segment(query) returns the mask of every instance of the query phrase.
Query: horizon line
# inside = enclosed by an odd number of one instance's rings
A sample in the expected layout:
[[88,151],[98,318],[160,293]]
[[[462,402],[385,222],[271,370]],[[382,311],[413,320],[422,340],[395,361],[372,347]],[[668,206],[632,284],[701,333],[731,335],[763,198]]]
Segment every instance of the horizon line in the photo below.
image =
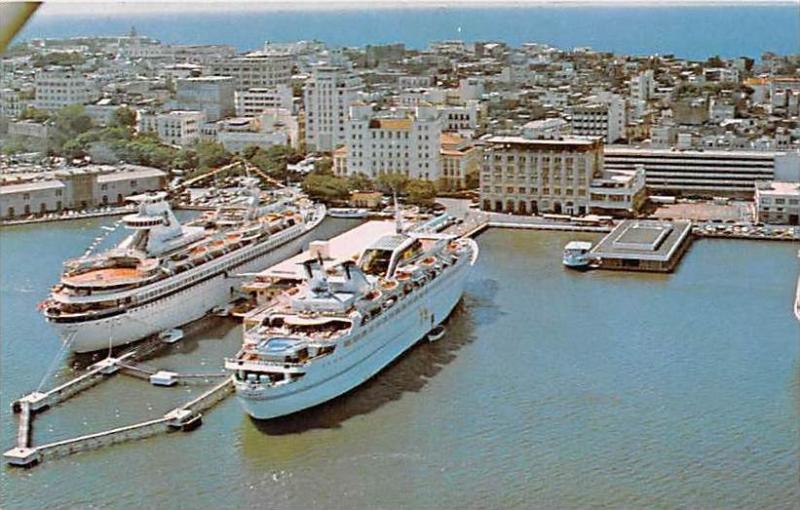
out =
[[132,16],[174,11],[195,13],[303,11],[357,11],[428,9],[478,9],[501,8],[569,8],[586,7],[653,8],[751,6],[800,6],[800,0],[597,0],[399,0],[350,0],[240,0],[234,3],[223,0],[206,0],[199,2],[188,0],[170,0],[163,2],[156,0],[140,0],[136,2],[118,2],[102,0],[49,0],[36,12],[36,17],[99,15],[111,17]]

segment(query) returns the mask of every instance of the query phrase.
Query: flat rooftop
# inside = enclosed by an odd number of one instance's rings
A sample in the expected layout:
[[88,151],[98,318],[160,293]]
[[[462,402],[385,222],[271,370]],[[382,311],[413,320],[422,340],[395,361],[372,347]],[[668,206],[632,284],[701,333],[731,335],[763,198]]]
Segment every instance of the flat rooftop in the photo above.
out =
[[653,220],[626,220],[619,225],[596,245],[591,253],[602,258],[632,259],[660,261],[668,262],[682,242],[691,233],[691,222],[682,220],[668,222]]
[[[394,234],[395,230],[395,221],[385,221],[377,220],[364,223],[344,233],[329,240],[329,248],[330,260],[325,262],[332,265],[350,259],[355,255],[359,254],[366,248],[370,246],[381,236]],[[304,252],[257,273],[258,278],[269,277],[291,279],[300,279],[304,277],[303,262],[311,258],[309,250]]]

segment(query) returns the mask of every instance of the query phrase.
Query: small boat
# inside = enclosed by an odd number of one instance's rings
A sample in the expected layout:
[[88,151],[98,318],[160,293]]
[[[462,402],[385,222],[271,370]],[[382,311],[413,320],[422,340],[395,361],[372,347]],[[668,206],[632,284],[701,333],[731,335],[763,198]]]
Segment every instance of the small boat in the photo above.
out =
[[169,387],[177,384],[177,374],[174,372],[161,370],[157,372],[149,377],[149,381],[152,385]]
[[427,334],[427,338],[429,342],[434,342],[440,340],[445,334],[446,330],[443,326],[439,325],[434,328]]
[[584,241],[571,241],[565,246],[562,259],[564,266],[574,269],[586,269],[590,267],[591,261],[590,251],[592,247],[592,243]]
[[328,210],[328,216],[336,218],[365,218],[369,215],[369,211],[367,209],[359,208],[332,208]]
[[171,344],[175,343],[179,341],[184,337],[184,332],[180,329],[177,328],[169,330],[163,332],[159,335],[159,339],[164,343]]

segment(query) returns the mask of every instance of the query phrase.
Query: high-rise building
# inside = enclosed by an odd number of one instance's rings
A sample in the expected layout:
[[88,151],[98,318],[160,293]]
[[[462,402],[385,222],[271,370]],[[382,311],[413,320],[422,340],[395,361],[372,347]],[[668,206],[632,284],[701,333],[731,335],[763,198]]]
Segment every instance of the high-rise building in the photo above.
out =
[[312,75],[306,83],[304,89],[305,127],[307,149],[313,151],[331,151],[346,142],[346,125],[350,107],[357,99],[362,87],[362,81],[351,70],[348,65],[323,65],[315,68]]
[[436,180],[440,177],[441,120],[435,106],[419,106],[412,112],[373,112],[372,107],[365,105],[356,105],[350,108],[350,118],[346,127],[347,155],[347,174],[362,173],[374,178],[383,173],[401,173],[413,178]]

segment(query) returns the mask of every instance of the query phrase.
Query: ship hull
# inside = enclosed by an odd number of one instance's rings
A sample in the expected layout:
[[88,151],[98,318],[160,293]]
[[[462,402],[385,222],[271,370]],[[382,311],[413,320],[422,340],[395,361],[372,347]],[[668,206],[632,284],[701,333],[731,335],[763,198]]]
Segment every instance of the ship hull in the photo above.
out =
[[240,286],[240,278],[231,277],[236,274],[257,271],[273,265],[300,252],[314,227],[304,230],[296,237],[243,264],[230,269],[230,275],[221,274],[200,282],[185,289],[165,296],[143,305],[132,308],[124,313],[101,319],[71,323],[51,322],[64,342],[68,343],[71,351],[79,353],[87,353],[125,345],[168,330],[185,325],[206,315],[212,308],[223,305],[231,301]]
[[365,336],[349,346],[340,346],[330,360],[315,364],[301,380],[282,386],[266,388],[251,388],[247,382],[236,381],[237,398],[246,413],[256,420],[266,420],[288,415],[313,407],[335,398],[355,388],[371,378],[426,336],[428,332],[447,318],[462,297],[464,286],[472,264],[466,260],[461,266],[453,269],[453,273],[439,282],[431,282],[430,290],[414,298],[413,302],[405,304],[401,301],[394,306],[399,311],[386,317],[378,324],[368,323],[367,328],[375,328],[366,332]]

